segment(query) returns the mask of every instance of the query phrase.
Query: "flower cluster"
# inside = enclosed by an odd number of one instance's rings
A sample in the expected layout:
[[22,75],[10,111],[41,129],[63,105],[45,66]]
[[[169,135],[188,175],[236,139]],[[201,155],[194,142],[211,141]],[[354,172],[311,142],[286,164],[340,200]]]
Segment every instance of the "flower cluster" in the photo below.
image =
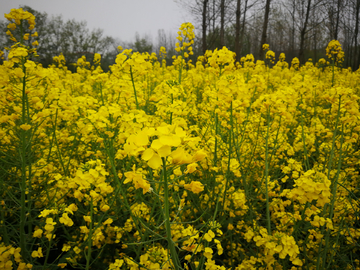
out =
[[338,62],[342,62],[344,58],[344,53],[342,49],[341,45],[338,40],[333,40],[331,41],[330,41],[326,49],[326,54],[328,58],[334,61]]
[[[35,27],[35,16],[29,12],[25,11],[21,8],[17,9],[11,9],[11,11],[9,14],[5,14],[5,18],[10,22],[7,27],[9,29],[6,33],[10,38],[13,42],[17,42],[20,41],[20,40],[17,40],[11,31],[14,31],[17,27],[18,26],[23,27],[22,23],[24,20],[27,21],[28,25],[28,30],[33,30]],[[28,40],[30,35],[30,33],[25,33],[21,38],[21,41]],[[36,37],[38,36],[37,32],[35,32],[31,34],[32,37]],[[31,44],[34,46],[38,45],[38,41],[35,41]]]
[[183,53],[183,57],[187,58],[190,56],[188,55],[193,55],[193,51],[192,44],[194,44],[195,33],[194,32],[195,28],[192,24],[188,22],[189,23],[183,23],[179,29],[178,34],[177,40],[180,41],[175,44],[175,49],[177,52],[181,52]]

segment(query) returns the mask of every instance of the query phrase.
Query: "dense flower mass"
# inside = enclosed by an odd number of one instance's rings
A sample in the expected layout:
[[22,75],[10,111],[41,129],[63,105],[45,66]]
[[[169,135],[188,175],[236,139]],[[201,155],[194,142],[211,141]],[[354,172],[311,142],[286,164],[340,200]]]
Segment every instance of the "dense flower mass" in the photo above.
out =
[[[265,61],[255,61],[252,55],[244,56],[238,64],[234,62],[234,53],[226,48],[208,51],[193,64],[187,58],[193,54],[194,27],[189,23],[183,24],[178,33],[176,48],[178,55],[170,67],[161,61],[167,50],[161,47],[159,61],[155,54],[133,52],[121,49],[108,74],[100,69],[101,55],[94,54],[93,67],[85,57],[78,59],[76,74],[67,70],[64,55],[55,56],[53,65],[46,69],[32,60],[37,49],[24,46],[22,41],[34,34],[35,17],[21,9],[15,9],[5,16],[9,21],[9,38],[14,41],[0,70],[0,269],[132,269],[360,269],[360,203],[360,152],[359,71],[339,68],[343,56],[341,45],[332,40],[326,50],[328,60],[322,59],[314,65],[310,60],[303,67],[295,57],[289,65],[283,52],[275,64],[275,53],[265,44]],[[12,32],[18,27],[23,29],[23,40],[16,40]]]

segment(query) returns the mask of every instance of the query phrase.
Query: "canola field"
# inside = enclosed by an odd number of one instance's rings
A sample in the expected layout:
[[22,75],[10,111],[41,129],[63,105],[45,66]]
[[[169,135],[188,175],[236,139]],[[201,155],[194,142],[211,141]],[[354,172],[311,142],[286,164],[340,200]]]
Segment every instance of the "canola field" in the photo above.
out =
[[[192,63],[188,57],[193,54],[194,27],[188,22],[180,27],[173,64],[168,66],[164,60],[166,49],[162,48],[159,54],[139,53],[120,48],[115,63],[106,74],[100,69],[101,56],[95,53],[93,66],[83,57],[78,60],[76,74],[66,69],[64,56],[55,57],[53,66],[45,68],[36,63],[36,40],[30,48],[22,44],[31,36],[36,37],[34,15],[20,9],[13,9],[6,17],[9,21],[7,36],[14,42],[0,71],[0,269],[264,269],[360,269],[360,189],[360,121],[359,102],[360,72],[340,67],[343,54],[339,41],[331,41],[326,49],[327,59],[301,66],[295,57],[289,66],[283,53],[277,60],[268,45],[264,45],[266,61],[255,61],[252,55],[243,56],[240,63],[234,63],[234,53],[225,48],[208,52]],[[13,33],[19,29],[23,35],[19,41]]]

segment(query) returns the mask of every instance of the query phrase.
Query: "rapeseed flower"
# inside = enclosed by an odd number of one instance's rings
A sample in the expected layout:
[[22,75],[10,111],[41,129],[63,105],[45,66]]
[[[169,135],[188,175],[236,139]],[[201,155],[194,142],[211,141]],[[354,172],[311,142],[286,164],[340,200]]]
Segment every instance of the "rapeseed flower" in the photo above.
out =
[[[55,57],[47,69],[28,59],[36,51],[21,43],[37,45],[34,17],[21,10],[15,10],[6,15],[9,21],[6,35],[16,43],[9,49],[8,59],[0,67],[0,125],[2,170],[4,178],[0,206],[7,226],[0,240],[0,265],[10,268],[27,269],[38,267],[44,247],[52,254],[54,245],[63,244],[60,252],[67,263],[56,260],[51,264],[66,268],[68,263],[82,268],[90,252],[91,264],[110,269],[130,268],[171,269],[177,256],[185,268],[204,266],[210,269],[246,269],[279,268],[281,264],[300,269],[305,262],[309,268],[324,268],[323,261],[335,268],[359,267],[359,261],[339,260],[335,257],[357,247],[360,233],[356,226],[359,206],[355,199],[358,183],[359,96],[357,71],[335,67],[343,56],[341,45],[335,41],[330,42],[326,52],[330,62],[322,58],[314,67],[310,59],[303,67],[295,57],[289,69],[282,52],[274,67],[265,66],[276,57],[266,44],[267,60],[255,62],[253,54],[244,55],[239,64],[234,64],[234,54],[226,48],[210,51],[197,59],[196,66],[185,59],[193,53],[194,28],[188,22],[180,27],[176,48],[179,53],[170,67],[160,63],[165,58],[166,48],[160,48],[159,56],[120,49],[109,74],[100,69],[101,55],[94,53],[93,64],[85,56],[78,59],[75,72],[68,71],[63,54]],[[33,227],[29,233],[31,240],[23,251],[17,236]],[[24,28],[18,42],[12,32]],[[28,106],[23,120],[22,100]],[[24,223],[15,221],[22,215]],[[112,248],[114,253],[100,252]],[[16,249],[5,242],[16,243]],[[18,93],[22,88],[25,99]],[[233,259],[242,257],[241,263]]]
[[33,251],[31,255],[33,258],[39,257],[38,258],[44,257],[43,256],[42,249],[40,246],[37,251]]
[[125,178],[126,177],[124,181],[124,184],[131,182],[133,182],[134,185],[136,189],[142,188],[143,190],[143,194],[144,194],[151,191],[149,182],[148,181],[144,179],[142,174],[136,172],[136,168],[134,164],[133,169],[133,171],[128,172],[124,173]]
[[204,190],[204,186],[201,182],[197,181],[193,181],[189,184],[185,184],[184,187],[187,190],[191,191],[196,194],[202,192]]

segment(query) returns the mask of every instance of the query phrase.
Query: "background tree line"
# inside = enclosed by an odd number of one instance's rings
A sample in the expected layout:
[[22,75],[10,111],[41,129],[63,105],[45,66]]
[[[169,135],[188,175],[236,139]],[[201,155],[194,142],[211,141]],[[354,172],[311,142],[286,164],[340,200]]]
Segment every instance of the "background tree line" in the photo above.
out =
[[302,64],[310,58],[315,62],[325,56],[325,49],[330,40],[339,40],[345,52],[344,67],[359,68],[360,59],[359,48],[359,28],[360,0],[174,0],[193,15],[198,31],[198,48],[203,54],[207,49],[211,50],[225,46],[237,53],[237,61],[242,56],[251,53],[257,59],[263,59],[262,44],[267,43],[277,56],[283,51],[286,55],[288,61],[297,56]]
[[[298,57],[303,64],[310,58],[315,62],[325,56],[325,49],[329,41],[336,39],[340,41],[345,52],[344,67],[352,67],[353,70],[358,69],[360,64],[359,39],[360,0],[173,0],[183,9],[191,14],[196,28],[196,39],[194,45],[193,61],[207,50],[213,50],[225,46],[236,53],[238,62],[242,56],[251,53],[257,59],[263,59],[262,44],[267,43],[277,56],[283,51],[290,63],[292,58]],[[28,6],[22,8],[36,15],[36,30],[39,34],[38,61],[46,67],[51,63],[54,56],[63,53],[71,70],[71,63],[75,63],[78,58],[84,55],[91,61],[94,53],[100,53],[102,57],[102,68],[107,71],[109,65],[113,64],[118,51],[116,47],[130,48],[135,51],[153,53],[158,52],[161,46],[165,47],[168,53],[166,61],[170,64],[175,51],[176,34],[159,29],[155,43],[150,36],[145,35],[141,37],[135,32],[135,42],[124,42],[105,35],[102,29],[89,30],[85,22],[78,22],[74,20],[64,21],[61,16],[55,16],[49,17],[48,14],[39,12]],[[0,43],[9,46],[8,40],[5,34],[7,22],[1,21]]]
[[[38,42],[37,50],[39,57],[34,59],[45,67],[53,63],[53,57],[63,54],[66,60],[66,64],[69,70],[75,71],[76,67],[73,64],[84,55],[91,64],[95,53],[99,53],[102,57],[101,66],[104,71],[109,71],[109,65],[115,64],[116,55],[119,53],[118,46],[140,52],[148,52],[159,51],[160,46],[165,46],[170,53],[166,60],[171,64],[171,57],[175,52],[175,37],[163,30],[158,30],[158,39],[161,44],[153,45],[151,37],[145,35],[141,37],[138,33],[135,33],[135,41],[131,42],[124,42],[109,36],[105,36],[103,29],[98,29],[88,30],[86,21],[76,21],[75,19],[66,21],[60,16],[50,16],[45,12],[39,12],[28,6],[19,6],[32,14],[36,17],[36,25],[34,31],[38,32],[38,37],[29,37],[29,40],[25,41],[25,45],[29,45],[36,39]],[[6,34],[8,22],[7,20],[0,20],[0,49],[13,45]],[[13,35],[20,41],[20,30],[17,28]],[[3,60],[0,60],[1,65]]]

